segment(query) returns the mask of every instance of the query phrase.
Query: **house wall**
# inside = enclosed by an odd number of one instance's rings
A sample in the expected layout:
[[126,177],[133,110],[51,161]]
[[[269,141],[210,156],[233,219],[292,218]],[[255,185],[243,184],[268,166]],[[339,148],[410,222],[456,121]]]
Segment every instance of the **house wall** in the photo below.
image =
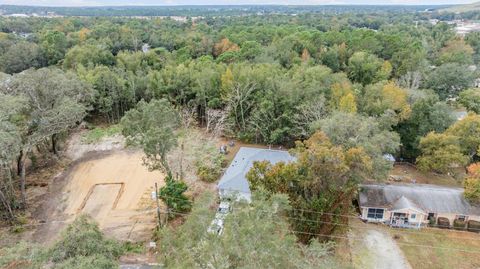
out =
[[[439,213],[437,214],[437,218],[440,217],[444,217],[449,219],[450,223],[450,225],[453,225],[454,220],[456,219],[459,214],[443,213]],[[480,221],[480,216],[472,215],[466,215],[468,216],[467,221],[469,220]]]
[[[383,219],[368,219],[368,211],[369,207],[361,207],[361,218],[370,222],[384,222],[390,219],[390,213],[387,209],[383,208],[385,210],[384,212]],[[380,209],[381,209],[381,207],[377,207]]]
[[219,194],[220,198],[225,199],[232,199],[236,201],[240,201],[243,200],[249,203],[251,202],[251,195],[250,193],[238,192],[229,190],[219,189]]
[[[428,216],[428,212],[424,214],[415,210],[406,209],[404,210],[399,210],[394,212],[407,213],[409,216],[409,223],[415,224],[420,222],[421,226],[429,224]],[[390,211],[385,208],[383,219],[368,219],[368,211],[369,207],[361,207],[361,219],[370,222],[385,223],[389,224],[392,214],[395,213]],[[435,218],[442,217],[449,219],[451,225],[453,226],[454,221],[459,214],[445,213],[437,213]],[[480,221],[480,216],[474,215],[468,215],[468,220]],[[411,214],[416,214],[416,219],[410,219]],[[376,208],[375,206],[370,208]],[[380,208],[382,207],[377,207]]]

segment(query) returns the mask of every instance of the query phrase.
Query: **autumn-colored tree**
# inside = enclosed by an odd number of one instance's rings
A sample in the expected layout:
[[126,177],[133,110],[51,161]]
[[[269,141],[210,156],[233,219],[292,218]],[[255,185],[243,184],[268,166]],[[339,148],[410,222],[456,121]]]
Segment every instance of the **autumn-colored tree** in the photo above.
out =
[[467,170],[468,172],[467,177],[464,181],[464,192],[465,198],[474,203],[480,203],[480,163],[475,163],[468,166]]
[[216,57],[226,52],[235,52],[240,50],[239,46],[236,44],[232,42],[227,38],[224,38],[214,45],[213,51],[213,55]]
[[450,63],[454,62],[462,64],[471,64],[473,61],[473,57],[474,52],[473,48],[469,45],[465,43],[464,39],[455,39],[447,42],[446,46],[441,49],[440,54],[438,60],[440,64],[446,63]]
[[472,158],[477,154],[477,151],[480,145],[480,116],[474,113],[470,113],[463,119],[457,122],[449,128],[447,129],[446,134],[457,136],[463,153]]
[[348,93],[348,94],[344,96],[340,99],[339,108],[338,106],[339,111],[350,113],[356,113],[357,111],[356,99],[353,93]]
[[221,79],[221,97],[223,100],[227,100],[230,92],[231,92],[233,87],[234,81],[234,77],[230,67],[227,67],[227,68],[224,74],[222,74]]
[[[323,132],[316,132],[306,141],[297,143],[296,147],[292,152],[297,158],[296,162],[271,164],[267,162],[256,162],[247,175],[252,190],[264,190],[271,194],[280,193],[287,194],[293,208],[289,212],[293,229],[302,233],[297,234],[301,241],[307,242],[317,234],[329,235],[334,232],[340,223],[344,223],[348,220],[340,215],[347,215],[351,207],[351,200],[357,188],[357,184],[365,178],[372,168],[372,162],[362,148],[351,148],[347,150],[340,146],[334,146]],[[319,239],[325,240],[325,236]]]
[[462,91],[459,95],[459,103],[461,103],[468,111],[472,111],[478,114],[480,114],[480,89],[476,88],[474,89],[468,89],[464,91]]
[[463,154],[459,142],[458,137],[448,134],[439,134],[432,132],[420,140],[420,145],[419,145],[422,155],[416,159],[418,166],[421,170],[428,171],[433,171],[441,173],[445,173],[451,171],[453,168],[466,165],[468,162],[468,157]]
[[411,110],[410,106],[408,103],[408,95],[406,90],[399,87],[393,82],[383,83],[381,82],[376,84],[368,86],[364,95],[363,100],[363,107],[364,111],[371,115],[377,116],[382,115],[385,111],[390,110],[394,110],[397,116],[400,121],[405,120],[410,116]]
[[330,106],[334,109],[339,109],[340,105],[341,99],[349,94],[352,94],[354,98],[355,97],[351,83],[347,81],[343,81],[343,82],[334,83],[331,87],[330,102]]

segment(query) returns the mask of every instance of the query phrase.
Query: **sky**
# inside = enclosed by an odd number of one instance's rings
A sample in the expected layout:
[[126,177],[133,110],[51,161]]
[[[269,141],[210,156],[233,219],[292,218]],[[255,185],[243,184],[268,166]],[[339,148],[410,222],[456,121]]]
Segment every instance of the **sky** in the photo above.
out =
[[0,0],[0,4],[23,5],[52,6],[110,6],[114,5],[118,6],[125,5],[227,5],[250,4],[269,4],[292,5],[300,5],[304,4],[315,5],[321,5],[344,4],[349,5],[356,4],[389,5],[387,4],[416,5],[445,4],[462,4],[475,2],[480,0],[406,0],[136,0],[138,1],[132,0]]

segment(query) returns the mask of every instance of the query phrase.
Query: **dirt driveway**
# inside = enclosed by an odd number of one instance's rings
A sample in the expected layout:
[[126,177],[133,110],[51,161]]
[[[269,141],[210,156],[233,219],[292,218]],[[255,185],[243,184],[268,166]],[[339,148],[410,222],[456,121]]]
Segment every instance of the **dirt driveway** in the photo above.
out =
[[352,219],[350,225],[351,229],[348,234],[350,245],[350,250],[354,268],[363,269],[410,269],[412,268],[405,257],[402,251],[389,233],[372,224],[366,224],[356,219]]

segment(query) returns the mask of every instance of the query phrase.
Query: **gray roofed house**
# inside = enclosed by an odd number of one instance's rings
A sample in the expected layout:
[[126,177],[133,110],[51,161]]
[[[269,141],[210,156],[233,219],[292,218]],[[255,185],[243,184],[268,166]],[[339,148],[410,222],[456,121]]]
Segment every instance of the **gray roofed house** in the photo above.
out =
[[266,149],[246,147],[241,147],[235,156],[229,167],[227,169],[218,184],[218,186],[220,197],[224,198],[229,196],[236,195],[237,199],[243,199],[247,201],[251,201],[251,194],[248,182],[246,178],[248,171],[252,168],[255,161],[268,161],[273,164],[280,162],[288,162],[295,161],[295,157],[291,156],[287,151]]
[[471,205],[464,197],[462,188],[457,188],[423,184],[365,184],[360,186],[359,197],[359,205],[362,212],[362,219],[375,222],[382,222],[397,226],[411,226],[420,227],[439,217],[445,217],[452,221],[459,218],[463,220],[469,219],[474,220],[480,219],[480,207]]

